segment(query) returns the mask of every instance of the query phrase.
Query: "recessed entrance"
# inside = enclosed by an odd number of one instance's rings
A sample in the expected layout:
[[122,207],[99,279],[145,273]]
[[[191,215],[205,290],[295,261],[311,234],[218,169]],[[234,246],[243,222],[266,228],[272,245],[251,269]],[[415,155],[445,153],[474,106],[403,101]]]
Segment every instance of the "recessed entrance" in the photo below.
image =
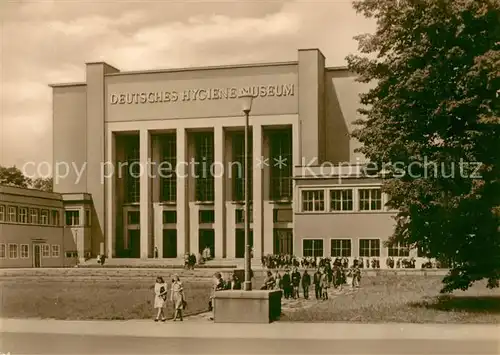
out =
[[33,244],[33,267],[38,268],[42,267],[41,266],[41,244]]
[[130,258],[140,258],[140,230],[129,230],[128,233],[129,238],[128,243],[128,253]]
[[177,256],[177,230],[173,229],[164,229],[163,232],[163,258],[176,258]]
[[202,255],[204,249],[208,246],[209,250],[210,248],[211,257],[215,257],[215,234],[213,229],[200,229],[199,232],[199,251]]

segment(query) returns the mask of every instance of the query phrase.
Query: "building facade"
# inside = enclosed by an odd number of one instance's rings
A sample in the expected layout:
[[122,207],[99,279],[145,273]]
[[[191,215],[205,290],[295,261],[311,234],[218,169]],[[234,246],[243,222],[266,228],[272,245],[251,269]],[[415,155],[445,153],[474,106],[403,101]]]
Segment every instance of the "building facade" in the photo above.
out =
[[[359,177],[340,184],[336,179],[326,179],[320,174],[301,174],[300,167],[323,164],[363,164],[364,158],[354,151],[360,144],[349,136],[358,115],[359,93],[368,89],[344,68],[326,68],[324,55],[317,49],[298,50],[298,60],[294,62],[134,72],[123,72],[105,63],[86,63],[86,82],[53,85],[54,166],[65,166],[65,174],[54,179],[54,191],[65,195],[86,194],[91,224],[82,248],[95,254],[102,252],[113,258],[153,258],[157,249],[159,258],[180,258],[187,252],[197,253],[208,246],[215,258],[242,258],[244,253],[244,119],[240,96],[250,93],[254,97],[250,118],[250,140],[252,167],[249,177],[251,189],[251,241],[256,260],[267,254],[328,255],[349,248],[352,258],[359,252],[368,253],[391,234],[393,223],[390,212],[384,209],[378,181]],[[318,199],[322,199],[322,209],[317,209]],[[363,210],[366,203],[376,209]]]

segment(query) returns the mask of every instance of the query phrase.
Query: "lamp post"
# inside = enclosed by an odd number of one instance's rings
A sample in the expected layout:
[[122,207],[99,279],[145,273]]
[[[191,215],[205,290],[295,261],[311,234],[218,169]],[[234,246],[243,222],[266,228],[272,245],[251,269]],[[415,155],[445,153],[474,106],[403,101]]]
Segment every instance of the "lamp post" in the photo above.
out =
[[249,174],[250,170],[249,151],[249,114],[251,109],[253,98],[251,94],[241,95],[242,103],[242,110],[245,116],[244,145],[245,145],[244,154],[244,185],[245,207],[244,226],[245,248],[245,252],[244,256],[245,260],[245,270],[244,291],[252,291],[251,270],[251,256],[249,236],[250,230],[250,207]]

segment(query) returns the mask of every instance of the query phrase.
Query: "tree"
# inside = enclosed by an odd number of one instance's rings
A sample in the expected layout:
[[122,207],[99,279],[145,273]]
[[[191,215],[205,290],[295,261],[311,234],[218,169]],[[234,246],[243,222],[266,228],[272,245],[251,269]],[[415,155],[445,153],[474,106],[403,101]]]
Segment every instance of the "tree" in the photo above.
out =
[[24,188],[28,187],[30,183],[30,179],[25,176],[21,170],[14,166],[10,167],[6,167],[0,166],[0,185],[12,186]]
[[498,287],[500,276],[500,129],[498,90],[500,83],[500,0],[364,0],[353,2],[356,11],[378,21],[375,34],[357,36],[361,55],[348,55],[349,68],[358,74],[358,80],[365,83],[374,81],[376,86],[360,96],[364,108],[359,111],[365,116],[356,122],[359,126],[352,134],[364,145],[359,150],[378,168],[384,179],[383,189],[389,194],[388,206],[399,210],[391,243],[402,243],[425,250],[429,257],[444,258],[452,261],[450,272],[443,280],[443,293],[458,289],[465,290],[478,280],[487,279],[489,287]]
[[41,178],[36,178],[31,180],[30,184],[31,188],[47,192],[52,192],[53,190],[53,178],[51,177],[43,178],[39,177]]

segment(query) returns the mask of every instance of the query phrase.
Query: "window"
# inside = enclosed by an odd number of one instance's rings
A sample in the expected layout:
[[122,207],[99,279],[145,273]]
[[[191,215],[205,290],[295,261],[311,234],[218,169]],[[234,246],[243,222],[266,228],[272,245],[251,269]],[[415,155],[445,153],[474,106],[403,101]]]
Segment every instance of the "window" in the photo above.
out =
[[6,221],[5,220],[5,207],[4,205],[0,205],[0,222]]
[[16,207],[12,206],[9,206],[8,209],[8,221],[11,222],[17,222],[17,211]]
[[33,224],[38,224],[38,209],[30,208],[30,223]]
[[41,210],[40,217],[42,226],[43,225],[48,225],[49,223],[49,211],[44,209],[45,210]]
[[321,239],[305,239],[307,240],[303,240],[303,256],[306,257],[322,257],[323,255],[323,240]]
[[293,210],[291,209],[275,209],[273,212],[273,219],[274,223],[284,223],[293,222]]
[[17,259],[18,257],[18,245],[16,244],[9,244],[9,258],[12,259]]
[[200,210],[199,213],[199,223],[214,223],[215,221],[215,212],[212,210]]
[[211,170],[214,165],[214,136],[213,132],[203,132],[194,134],[195,146],[195,162],[196,160],[195,169],[195,179],[196,199],[197,201],[210,202],[214,201],[214,177]]
[[275,255],[283,254],[286,255],[293,255],[293,229],[273,229],[273,250]]
[[175,134],[161,135],[161,139],[162,161],[159,173],[161,178],[161,201],[174,202],[176,201],[177,184],[176,183],[177,178],[176,169],[177,165],[176,136]]
[[270,155],[269,159],[270,167],[270,186],[271,200],[277,201],[282,200],[291,200],[293,197],[293,185],[292,170],[293,166],[292,145],[292,128],[285,128],[287,129],[274,130],[269,133]]
[[66,258],[70,258],[77,257],[78,256],[77,252],[73,251],[67,251],[65,252],[65,256]]
[[20,255],[21,253],[21,258],[24,259],[29,258],[29,245],[27,244],[21,244],[21,250]]
[[351,249],[351,240],[349,239],[332,239],[331,242],[331,256],[334,257],[351,257],[352,254]]
[[140,211],[128,211],[127,216],[127,224],[130,225],[136,225],[140,224]]
[[24,207],[20,207],[19,210],[19,223],[23,223],[24,224],[28,223],[28,209]]
[[306,212],[319,211],[324,211],[325,207],[324,200],[324,190],[306,190],[302,192],[302,211]]
[[51,245],[51,251],[52,257],[56,258],[60,256],[60,246],[58,245]]
[[[244,185],[245,187],[245,148],[244,133],[235,133],[232,138],[233,154],[232,174],[234,183],[233,190],[233,200],[238,201],[243,201],[245,196]],[[248,157],[249,161],[249,191],[252,192],[253,170],[253,154],[251,134],[249,134],[249,153]]]
[[52,210],[52,225],[57,226],[59,226],[59,211],[55,210]]
[[331,190],[330,193],[331,207],[331,211],[353,211],[353,189],[343,189],[341,190]]
[[6,258],[6,244],[0,244],[0,258],[2,259]]
[[359,189],[359,210],[363,211],[374,210],[381,210],[382,208],[381,193],[381,189],[377,188],[373,189]]
[[399,243],[395,243],[397,244],[391,245],[388,248],[388,256],[391,257],[408,257],[409,255],[409,248],[402,245]]
[[177,215],[175,210],[166,210],[168,211],[163,211],[163,224],[172,223],[176,223],[177,221]]
[[378,239],[360,239],[359,242],[359,253],[360,257],[379,257],[380,255],[380,240]]
[[50,256],[50,246],[47,244],[43,244],[41,245],[42,249],[42,257],[47,258],[51,257]]
[[68,210],[70,211],[65,211],[65,217],[66,225],[69,226],[78,226],[80,225],[79,216],[79,211],[77,210]]
[[[238,223],[244,223],[245,219],[245,210],[243,209],[236,209],[235,212],[235,222]],[[250,223],[253,223],[253,210],[251,206],[250,209]]]
[[91,213],[89,209],[86,209],[85,212],[85,225],[88,227],[92,226],[91,225]]
[[128,203],[138,203],[140,200],[140,177],[141,171],[140,160],[139,135],[134,135],[132,136],[122,137],[124,141],[126,162],[125,167],[126,171],[124,175],[125,179],[125,190],[126,198]]

